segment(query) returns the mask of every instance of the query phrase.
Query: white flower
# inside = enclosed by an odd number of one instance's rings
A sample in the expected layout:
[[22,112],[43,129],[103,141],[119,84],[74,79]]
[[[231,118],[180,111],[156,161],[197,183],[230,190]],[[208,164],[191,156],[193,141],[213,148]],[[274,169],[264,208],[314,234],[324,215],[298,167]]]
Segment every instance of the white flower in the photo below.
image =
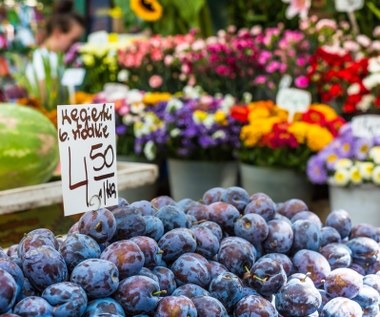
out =
[[143,101],[143,93],[136,89],[133,89],[128,91],[126,99],[127,99],[128,103],[138,103]]
[[202,91],[201,87],[197,86],[194,87],[190,86],[185,86],[183,90],[185,97],[189,98],[190,99],[196,99],[200,98]]
[[350,95],[354,95],[359,93],[360,91],[360,87],[358,83],[353,83],[355,84],[350,85],[347,90],[348,94]]
[[372,176],[372,180],[374,184],[379,185],[380,185],[380,166],[376,166],[373,171]]
[[375,97],[372,95],[366,94],[368,95],[364,95],[361,99],[359,103],[358,101],[357,108],[360,110],[364,112],[368,110],[371,106],[375,100]]
[[376,73],[372,74],[363,79],[363,84],[369,91],[378,85],[380,85],[380,73]]
[[124,69],[120,71],[117,76],[118,81],[122,82],[126,82],[128,80],[129,76],[129,72],[125,69]]
[[251,93],[247,92],[246,92],[244,93],[243,94],[243,101],[246,103],[250,103],[252,101],[253,97]]
[[181,130],[177,128],[174,129],[170,131],[170,136],[174,138],[180,135],[181,134]]
[[231,95],[227,94],[224,98],[221,104],[221,110],[225,112],[225,113],[229,113],[230,108],[235,104],[235,98]]
[[182,108],[183,104],[180,100],[176,98],[173,98],[169,100],[167,106],[167,111],[170,112],[176,111],[181,108]]
[[368,68],[369,72],[373,73],[377,73],[380,72],[380,57],[374,57],[369,59]]
[[204,119],[203,123],[207,129],[209,129],[214,125],[215,121],[215,120],[213,115],[209,115]]
[[132,115],[128,114],[124,116],[123,115],[122,121],[124,124],[128,126],[129,125],[133,123],[134,121],[134,117]]
[[371,39],[365,35],[359,34],[361,35],[358,35],[356,39],[358,43],[364,47],[366,47],[370,46],[371,42]]
[[350,170],[350,179],[353,184],[357,185],[362,183],[362,177],[359,168],[356,166],[352,166]]
[[350,179],[350,174],[348,170],[344,169],[340,169],[336,171],[331,180],[334,185],[345,186],[349,183]]
[[155,149],[156,151],[154,142],[150,140],[145,144],[144,149],[143,151],[146,158],[151,161],[152,159],[153,161],[156,155],[155,151]]
[[359,169],[361,175],[363,179],[367,180],[371,180],[374,168],[374,164],[371,162],[357,162],[357,165]]
[[224,139],[226,138],[226,134],[225,132],[221,130],[217,130],[217,131],[213,133],[212,138],[215,139]]
[[140,102],[135,102],[137,103],[132,103],[131,108],[131,112],[137,114],[139,114],[143,112],[145,108],[145,107],[144,103]]
[[370,148],[369,154],[369,158],[373,160],[375,163],[376,164],[380,164],[380,146],[376,146],[371,149]]
[[348,169],[352,167],[353,166],[353,162],[349,159],[342,158],[344,159],[338,159],[335,163],[334,168],[337,169]]

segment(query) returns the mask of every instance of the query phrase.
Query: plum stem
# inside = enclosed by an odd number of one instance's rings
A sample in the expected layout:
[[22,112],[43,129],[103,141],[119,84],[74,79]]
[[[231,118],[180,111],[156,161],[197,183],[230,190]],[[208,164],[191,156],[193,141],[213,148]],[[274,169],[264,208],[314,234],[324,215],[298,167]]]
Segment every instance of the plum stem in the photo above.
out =
[[252,278],[257,280],[261,282],[262,283],[263,283],[267,282],[268,278],[269,277],[265,277],[263,278],[256,276],[258,275],[253,274],[252,277]]
[[154,292],[151,294],[154,296],[158,296],[162,294],[167,294],[167,290],[162,290]]
[[248,266],[245,265],[244,268],[247,274],[248,272],[251,276],[251,273],[248,267]]
[[196,221],[191,224],[195,225],[200,224],[209,220],[205,219],[201,219],[203,220]]
[[312,275],[312,273],[311,272],[307,272],[305,275],[305,277],[300,281],[305,282],[308,277]]
[[95,226],[95,230],[98,232],[101,232],[102,230],[102,222],[98,222]]
[[165,252],[161,249],[157,251],[157,254],[163,254]]

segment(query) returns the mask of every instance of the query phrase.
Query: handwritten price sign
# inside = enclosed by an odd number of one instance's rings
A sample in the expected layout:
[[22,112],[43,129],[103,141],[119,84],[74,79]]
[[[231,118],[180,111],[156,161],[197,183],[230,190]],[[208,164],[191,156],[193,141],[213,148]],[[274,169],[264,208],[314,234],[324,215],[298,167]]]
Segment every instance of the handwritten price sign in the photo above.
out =
[[354,12],[354,11],[362,9],[364,5],[364,0],[335,0],[335,6],[337,11],[342,12]]
[[115,139],[115,121],[114,104],[70,105],[58,106],[58,135],[62,177],[62,183],[64,210],[66,216],[117,204],[118,200],[117,189],[117,185]]
[[380,116],[376,115],[363,115],[361,116],[353,117],[352,124],[353,135],[357,137],[365,138],[369,138],[380,137]]
[[311,94],[307,91],[295,88],[281,88],[278,92],[276,99],[276,103],[279,107],[284,109],[288,111],[289,115],[289,121],[292,122],[294,115],[298,112],[302,113],[306,112],[309,108],[311,103]]

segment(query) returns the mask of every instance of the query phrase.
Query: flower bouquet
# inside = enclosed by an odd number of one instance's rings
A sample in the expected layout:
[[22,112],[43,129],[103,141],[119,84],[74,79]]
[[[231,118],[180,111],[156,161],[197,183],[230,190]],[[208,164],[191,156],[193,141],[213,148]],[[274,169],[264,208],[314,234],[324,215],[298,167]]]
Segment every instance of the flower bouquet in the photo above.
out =
[[345,209],[351,212],[353,223],[366,222],[379,226],[380,220],[378,209],[380,202],[380,137],[368,138],[355,137],[353,133],[350,122],[342,127],[338,135],[330,144],[315,155],[310,158],[307,168],[307,174],[311,182],[318,184],[323,184],[327,183],[329,185],[330,203],[332,209]]
[[304,173],[308,160],[312,154],[318,152],[332,141],[344,121],[332,108],[326,105],[318,104],[312,104],[307,112],[295,114],[293,121],[289,121],[288,112],[278,107],[271,101],[259,101],[243,106],[237,106],[232,109],[232,116],[244,123],[240,134],[241,146],[238,152],[238,156],[241,162],[242,180],[244,188],[249,188],[251,192],[269,192],[280,202],[296,195],[304,200],[308,200],[310,194]]
[[221,186],[226,187],[236,185],[237,167],[234,157],[234,151],[239,145],[239,135],[241,123],[230,115],[231,108],[236,101],[230,96],[219,96],[215,97],[208,95],[200,94],[198,89],[187,87],[181,95],[177,95],[166,102],[158,103],[151,111],[146,113],[142,121],[137,122],[134,127],[136,136],[135,147],[136,153],[144,153],[148,159],[153,159],[159,156],[168,158],[169,178],[172,196],[176,199],[181,199],[185,197],[190,197],[194,199],[200,199],[206,188]]

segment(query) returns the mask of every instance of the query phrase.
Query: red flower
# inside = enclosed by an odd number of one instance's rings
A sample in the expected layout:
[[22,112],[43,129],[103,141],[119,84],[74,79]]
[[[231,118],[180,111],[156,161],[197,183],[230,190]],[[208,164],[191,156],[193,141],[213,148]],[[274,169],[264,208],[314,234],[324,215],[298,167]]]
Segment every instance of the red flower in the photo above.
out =
[[274,149],[281,148],[289,147],[290,148],[295,148],[299,146],[298,142],[296,138],[293,134],[289,133],[287,129],[289,127],[289,123],[279,123],[274,125],[273,130],[273,131],[264,137],[260,145],[267,146]]
[[249,110],[248,109],[246,106],[242,106],[236,105],[231,108],[231,117],[236,120],[243,123],[247,123],[248,121]]
[[309,109],[307,112],[302,115],[302,121],[304,121],[308,123],[317,124],[321,126],[325,126],[326,124],[326,119],[325,115],[321,112],[314,109]]
[[336,118],[332,120],[327,123],[327,127],[331,133],[332,133],[334,137],[337,136],[340,129],[346,122],[345,121],[342,117],[336,117]]

